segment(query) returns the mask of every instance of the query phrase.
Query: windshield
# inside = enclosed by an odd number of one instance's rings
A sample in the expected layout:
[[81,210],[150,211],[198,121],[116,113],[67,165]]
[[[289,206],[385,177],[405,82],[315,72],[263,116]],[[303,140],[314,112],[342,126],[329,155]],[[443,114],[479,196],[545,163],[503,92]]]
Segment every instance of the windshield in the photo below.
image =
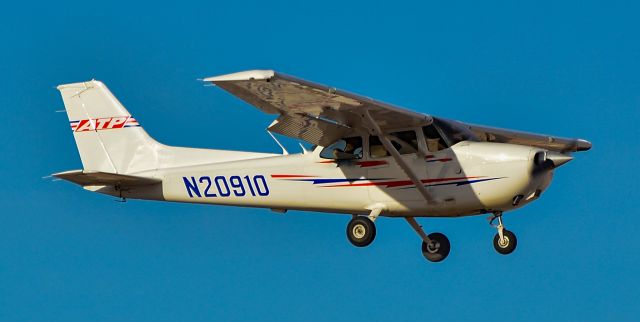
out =
[[456,121],[437,118],[434,118],[434,124],[439,131],[447,142],[448,146],[454,145],[462,141],[480,141],[478,137],[462,123]]

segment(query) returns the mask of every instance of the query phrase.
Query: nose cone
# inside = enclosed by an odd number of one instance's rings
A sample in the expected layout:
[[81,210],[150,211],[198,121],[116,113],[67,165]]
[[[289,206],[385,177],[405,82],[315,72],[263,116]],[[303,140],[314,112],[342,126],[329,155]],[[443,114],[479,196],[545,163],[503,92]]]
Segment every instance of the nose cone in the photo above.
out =
[[552,161],[554,169],[574,159],[573,158],[572,156],[556,152],[549,151],[546,155],[546,159]]

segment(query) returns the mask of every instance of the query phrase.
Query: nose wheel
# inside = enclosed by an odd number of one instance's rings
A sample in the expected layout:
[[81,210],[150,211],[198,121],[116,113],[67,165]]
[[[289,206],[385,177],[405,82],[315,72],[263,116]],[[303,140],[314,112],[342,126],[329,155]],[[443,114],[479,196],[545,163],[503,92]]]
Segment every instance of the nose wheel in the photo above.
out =
[[[502,255],[506,255],[512,253],[515,249],[517,245],[517,239],[514,233],[510,231],[505,229],[503,223],[502,218],[502,214],[503,213],[499,212],[495,213],[490,222],[491,225],[495,227],[498,231],[493,240],[493,244],[496,251]],[[493,225],[493,222],[496,218],[498,221],[498,225]]]

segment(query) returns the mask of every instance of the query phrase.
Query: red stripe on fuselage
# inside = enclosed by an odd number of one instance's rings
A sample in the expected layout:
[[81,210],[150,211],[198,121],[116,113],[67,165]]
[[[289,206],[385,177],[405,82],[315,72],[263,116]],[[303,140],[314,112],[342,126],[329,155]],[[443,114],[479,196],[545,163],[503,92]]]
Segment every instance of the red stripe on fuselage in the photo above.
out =
[[375,166],[388,164],[387,163],[386,161],[362,161],[356,163],[361,167],[370,167]]

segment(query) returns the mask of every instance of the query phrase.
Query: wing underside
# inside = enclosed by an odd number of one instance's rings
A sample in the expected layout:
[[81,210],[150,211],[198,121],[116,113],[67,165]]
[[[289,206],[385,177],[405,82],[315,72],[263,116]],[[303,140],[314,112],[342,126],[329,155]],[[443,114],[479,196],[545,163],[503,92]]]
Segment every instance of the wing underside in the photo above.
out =
[[511,130],[475,125],[468,125],[469,129],[473,132],[483,141],[515,144],[533,146],[560,152],[572,152],[585,151],[591,149],[591,143],[585,140],[537,134]]
[[272,71],[256,70],[203,79],[214,84],[269,114],[280,114],[269,128],[272,132],[302,139],[313,144],[324,145],[331,143],[342,136],[362,130],[369,131],[370,129],[365,122],[363,112],[368,111],[382,129],[427,125],[432,119],[427,115],[418,113],[368,98]]
[[[253,70],[231,74],[206,78],[203,80],[212,83],[268,114],[278,114],[277,118],[267,129],[272,132],[304,140],[316,145],[325,146],[344,136],[373,132],[372,119],[383,132],[392,130],[429,125],[434,121],[431,116],[415,112],[389,104],[327,86],[311,82],[270,70]],[[535,134],[462,123],[483,141],[529,145],[556,151],[569,152],[588,150],[592,145],[587,141]]]

